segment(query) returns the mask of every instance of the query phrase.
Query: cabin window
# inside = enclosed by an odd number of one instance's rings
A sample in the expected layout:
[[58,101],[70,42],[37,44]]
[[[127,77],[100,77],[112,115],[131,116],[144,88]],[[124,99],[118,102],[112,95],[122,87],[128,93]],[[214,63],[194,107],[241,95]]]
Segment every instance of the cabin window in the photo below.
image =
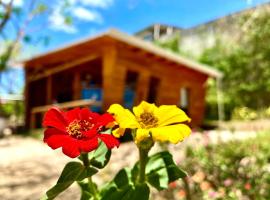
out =
[[[81,77],[81,95],[82,99],[90,99],[94,100],[98,102],[102,102],[103,97],[102,82],[102,64],[101,59],[98,59],[85,63],[81,65],[81,73],[80,71]],[[91,110],[95,112],[100,112],[102,111],[102,107],[100,106],[91,106]]]
[[[61,103],[71,101],[73,92],[72,89],[72,81],[69,80],[73,80],[73,74],[68,71],[65,72],[61,73],[60,73],[53,76],[53,95],[54,99],[53,102]],[[62,81],[59,81],[60,80]]]
[[127,108],[131,109],[133,107],[136,96],[136,90],[138,78],[138,73],[133,71],[128,71],[127,74],[125,82],[126,84],[125,83],[124,100],[124,106]]
[[43,79],[40,79],[30,83],[29,86],[29,91],[31,91],[31,95],[35,97],[36,98],[29,98],[29,101],[30,107],[34,107],[39,106],[46,105],[46,98],[47,92],[46,87],[47,85],[46,78],[41,78]]
[[189,103],[190,99],[189,98],[189,89],[185,87],[182,87],[180,90],[180,108],[186,112],[188,113]]
[[159,79],[155,77],[151,77],[150,80],[149,87],[149,91],[147,101],[150,103],[158,103],[156,102],[157,100],[158,91],[160,83],[160,79]]

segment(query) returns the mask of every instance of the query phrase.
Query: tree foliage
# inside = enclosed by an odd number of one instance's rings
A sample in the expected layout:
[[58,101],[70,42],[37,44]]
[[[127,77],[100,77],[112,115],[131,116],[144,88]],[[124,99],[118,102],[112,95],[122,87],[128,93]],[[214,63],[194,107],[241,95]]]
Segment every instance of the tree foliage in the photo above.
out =
[[[203,49],[202,53],[197,57],[198,61],[218,69],[224,74],[223,83],[223,89],[224,95],[223,99],[225,106],[225,115],[228,120],[236,107],[248,107],[257,110],[263,109],[270,106],[270,42],[270,6],[266,6],[239,16],[236,21],[232,22],[239,28],[234,29],[229,40],[221,33],[215,35],[214,38],[215,41],[213,46]],[[186,52],[181,49],[181,37],[175,37],[161,41],[155,41],[155,43],[161,47],[194,59],[194,56]],[[210,118],[217,118],[217,109],[216,84],[212,81],[210,81],[207,97],[207,106]],[[231,24],[226,25],[230,26]]]
[[155,44],[165,49],[172,51],[176,53],[180,53],[182,52],[180,46],[181,46],[181,42],[180,35],[176,35],[174,36],[164,40],[158,40],[154,41]]
[[69,9],[69,1],[67,0],[59,2],[55,4],[49,4],[48,2],[41,0],[37,0],[23,1],[22,5],[15,4],[15,0],[6,0],[4,1],[0,0],[0,43],[2,48],[0,50],[0,72],[5,70],[8,66],[14,64],[24,46],[31,44],[35,46],[39,43],[46,44],[48,43],[48,37],[44,30],[50,26],[50,21],[49,19],[52,14],[57,12],[62,18],[63,16],[63,21],[67,26],[72,24],[72,20],[68,12],[65,11]]
[[216,67],[224,73],[224,90],[225,94],[228,98],[232,108],[245,106],[256,109],[261,109],[270,106],[270,59],[270,13],[266,8],[265,10],[257,10],[252,13],[246,14],[240,18],[239,24],[241,36],[230,46],[227,45],[227,41],[217,39],[217,40],[214,46],[204,51],[200,58],[201,63],[202,62]]

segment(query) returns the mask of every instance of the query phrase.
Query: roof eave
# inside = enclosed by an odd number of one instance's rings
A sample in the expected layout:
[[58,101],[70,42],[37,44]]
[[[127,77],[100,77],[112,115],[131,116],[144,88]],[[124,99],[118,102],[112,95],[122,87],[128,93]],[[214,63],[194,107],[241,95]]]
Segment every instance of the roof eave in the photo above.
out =
[[21,62],[25,65],[26,67],[28,62],[29,63],[39,59],[46,56],[59,52],[67,48],[71,48],[73,46],[87,42],[106,36],[108,36],[119,41],[121,41],[128,44],[145,50],[167,59],[186,66],[186,67],[202,73],[212,77],[218,78],[222,78],[223,74],[219,71],[210,67],[191,60],[183,57],[167,50],[161,48],[147,41],[142,40],[133,36],[126,34],[115,29],[109,29],[108,31],[98,34],[89,38],[90,37],[86,38],[80,40],[61,47],[55,49],[46,53],[35,56],[30,59]]
[[223,74],[219,71],[211,67],[191,60],[183,57],[167,50],[161,48],[157,46],[150,42],[142,40],[137,38],[118,31],[118,30],[114,29],[110,29],[107,33],[109,36],[116,39],[145,50],[153,53],[162,57],[164,57],[177,63],[185,65],[187,67],[200,72],[208,75],[209,76],[216,78],[222,78]]

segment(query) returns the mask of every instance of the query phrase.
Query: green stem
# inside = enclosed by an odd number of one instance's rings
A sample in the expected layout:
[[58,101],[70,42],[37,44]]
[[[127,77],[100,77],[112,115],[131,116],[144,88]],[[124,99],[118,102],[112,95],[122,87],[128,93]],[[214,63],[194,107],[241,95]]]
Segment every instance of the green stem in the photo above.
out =
[[86,153],[82,153],[81,155],[83,162],[83,163],[85,167],[89,167],[90,163],[88,158],[88,154]]
[[[98,196],[98,191],[93,181],[92,182],[92,177],[90,177],[92,176],[88,177],[88,183],[90,191],[90,192],[93,196],[94,200],[98,200],[99,199]],[[83,163],[86,168],[90,166],[90,163],[88,158],[88,154],[87,153],[83,153],[81,154],[83,161]]]
[[91,177],[88,177],[88,185],[89,183],[90,192],[93,196],[94,200],[98,200],[99,198],[98,197],[98,193],[97,188],[96,188],[94,183],[93,182]]
[[139,161],[139,177],[138,182],[140,183],[144,183],[145,181],[145,173],[146,165],[148,161],[148,154],[149,150],[147,149],[145,149],[139,148],[139,158],[140,156]]

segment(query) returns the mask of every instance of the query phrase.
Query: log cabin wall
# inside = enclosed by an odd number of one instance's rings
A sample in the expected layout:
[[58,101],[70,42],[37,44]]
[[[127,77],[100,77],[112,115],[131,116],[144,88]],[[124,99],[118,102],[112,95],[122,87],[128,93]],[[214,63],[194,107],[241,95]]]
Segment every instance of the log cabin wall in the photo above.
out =
[[[82,59],[85,62],[80,62],[65,69],[56,71],[61,67],[65,66],[65,63],[60,63],[54,67],[46,69],[46,66],[38,66],[30,71],[27,67],[26,70],[26,74],[25,103],[26,107],[25,116],[25,124],[26,128],[35,127],[40,127],[43,115],[41,114],[36,114],[36,120],[31,119],[31,112],[34,107],[58,103],[68,102],[73,100],[77,100],[81,99],[82,85],[82,81],[84,77],[88,74],[92,75],[92,80],[98,83],[101,88],[102,82],[102,78],[101,76],[102,72],[101,57],[98,58],[97,56],[92,57],[86,56],[86,59],[82,58],[73,59],[72,63]],[[46,70],[38,70],[38,68],[45,68]],[[53,71],[53,73],[48,73],[48,71]],[[36,77],[35,74],[39,71]],[[91,57],[90,61],[87,60]]]
[[202,124],[205,108],[205,89],[206,84],[207,76],[193,70],[188,69],[184,66],[179,65],[168,61],[147,53],[139,51],[136,49],[130,49],[124,48],[120,45],[118,48],[119,54],[119,65],[127,71],[129,70],[139,73],[139,79],[136,94],[136,99],[135,104],[138,104],[140,101],[149,99],[149,93],[152,89],[150,86],[150,82],[151,78],[155,78],[159,80],[159,84],[157,93],[157,97],[154,103],[158,105],[167,104],[173,104],[179,106],[180,104],[180,89],[184,87],[188,89],[189,93],[189,106],[187,109],[188,114],[192,119],[192,125],[196,126]]
[[192,125],[197,126],[202,124],[205,106],[205,85],[208,75],[175,62],[142,49],[112,38],[103,36],[92,41],[74,45],[62,50],[54,52],[40,58],[31,60],[26,65],[26,87],[25,91],[26,107],[26,127],[29,127],[30,119],[30,113],[32,108],[39,105],[47,105],[56,102],[63,102],[81,99],[82,82],[89,75],[98,87],[102,88],[103,97],[102,102],[102,110],[106,111],[111,104],[115,103],[124,104],[124,97],[127,85],[137,83],[131,88],[135,90],[134,105],[138,104],[143,100],[155,103],[158,105],[167,104],[181,105],[181,88],[185,88],[188,94],[188,104],[187,111],[192,120]]

